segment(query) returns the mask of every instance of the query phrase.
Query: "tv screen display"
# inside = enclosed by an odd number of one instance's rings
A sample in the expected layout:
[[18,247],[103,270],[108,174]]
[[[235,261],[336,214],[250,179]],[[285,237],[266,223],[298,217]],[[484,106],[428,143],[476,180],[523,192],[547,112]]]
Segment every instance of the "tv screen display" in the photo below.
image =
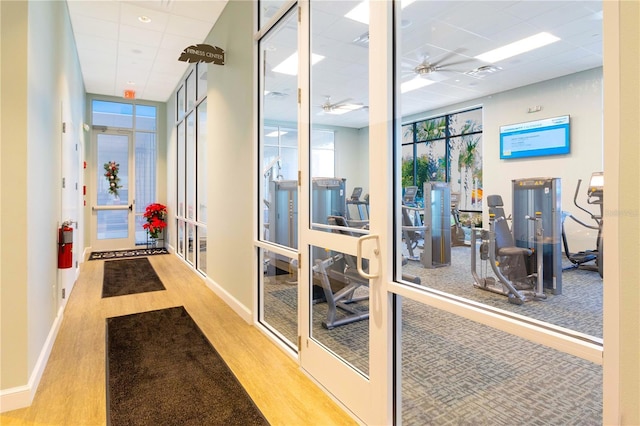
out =
[[569,115],[533,121],[502,126],[500,128],[500,159],[508,159],[541,156],[568,154],[570,151],[570,122]]

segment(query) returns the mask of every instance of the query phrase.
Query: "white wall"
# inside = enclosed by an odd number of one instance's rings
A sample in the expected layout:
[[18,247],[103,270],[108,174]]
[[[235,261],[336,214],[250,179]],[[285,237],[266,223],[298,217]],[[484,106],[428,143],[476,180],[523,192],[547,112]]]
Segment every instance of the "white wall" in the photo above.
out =
[[72,144],[83,144],[83,135],[79,129],[84,120],[84,89],[69,18],[65,2],[2,2],[2,147],[2,258],[2,294],[1,367],[2,411],[30,402],[46,363],[63,312],[58,309],[61,299],[59,271],[57,267],[57,227],[61,220],[61,177],[68,174],[79,175],[79,162],[75,163],[76,170],[61,170],[62,121],[75,126]]

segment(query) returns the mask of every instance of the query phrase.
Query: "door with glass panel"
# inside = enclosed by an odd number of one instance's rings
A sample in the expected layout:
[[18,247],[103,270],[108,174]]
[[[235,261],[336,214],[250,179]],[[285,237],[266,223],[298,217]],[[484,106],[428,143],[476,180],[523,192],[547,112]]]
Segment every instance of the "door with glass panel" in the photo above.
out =
[[385,256],[372,223],[377,213],[369,209],[369,193],[373,191],[369,165],[369,84],[368,8],[361,1],[317,1],[301,2],[302,46],[310,46],[309,50],[300,53],[301,121],[299,138],[301,179],[299,209],[300,223],[299,250],[301,256],[300,285],[302,310],[300,359],[302,367],[342,402],[359,419],[367,424],[386,423],[386,407],[374,390],[384,383],[386,376],[386,350],[375,351],[371,348],[386,348],[383,342],[386,329],[383,319],[386,303],[380,303],[381,259]]
[[128,131],[106,131],[96,133],[95,146],[95,173],[94,180],[95,188],[92,209],[92,231],[91,246],[93,250],[101,250],[124,249],[135,247],[135,216],[133,212],[133,206],[135,197],[133,181],[134,172],[131,158],[132,134]]

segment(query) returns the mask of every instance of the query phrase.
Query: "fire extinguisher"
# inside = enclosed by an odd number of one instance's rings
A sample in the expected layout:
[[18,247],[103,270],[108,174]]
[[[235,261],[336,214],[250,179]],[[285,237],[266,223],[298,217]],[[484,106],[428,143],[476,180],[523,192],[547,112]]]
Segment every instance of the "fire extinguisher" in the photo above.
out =
[[72,252],[73,248],[73,228],[71,228],[71,222],[67,221],[62,223],[62,225],[58,230],[58,268],[62,269],[71,268],[72,266],[73,256]]

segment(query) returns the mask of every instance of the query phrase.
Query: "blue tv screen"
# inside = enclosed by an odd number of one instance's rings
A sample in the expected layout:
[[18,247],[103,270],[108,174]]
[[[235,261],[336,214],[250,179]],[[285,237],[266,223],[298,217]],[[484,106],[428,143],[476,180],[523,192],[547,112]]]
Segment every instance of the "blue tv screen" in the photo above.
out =
[[570,120],[569,115],[533,121],[502,126],[500,128],[500,159],[507,159],[554,155],[567,154],[570,152]]

